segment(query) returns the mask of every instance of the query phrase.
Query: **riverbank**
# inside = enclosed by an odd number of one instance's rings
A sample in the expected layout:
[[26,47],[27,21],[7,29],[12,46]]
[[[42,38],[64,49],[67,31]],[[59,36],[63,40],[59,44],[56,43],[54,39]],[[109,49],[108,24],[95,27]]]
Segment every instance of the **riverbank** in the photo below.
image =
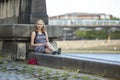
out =
[[98,50],[62,50],[62,53],[67,53],[65,52],[69,53],[67,52],[72,53],[89,53],[87,54],[92,53],[96,53],[101,54],[99,53],[105,54],[103,53],[108,54],[106,53],[111,54],[120,54],[120,51],[107,51],[103,50],[105,51],[101,50],[102,51]]
[[120,40],[108,40],[110,41],[102,40],[80,40],[78,41],[56,41],[58,48],[59,46],[62,50],[62,52],[83,52],[92,53],[90,52],[95,53],[93,52],[98,53],[120,53]]
[[[76,40],[76,41],[56,41],[57,44],[60,47],[64,48],[64,49],[87,49],[87,48],[96,48],[96,47],[101,47],[102,46],[103,47],[103,46],[107,48],[109,48],[109,47],[111,48],[112,47],[112,49],[115,49],[115,50],[120,50],[120,40],[109,40],[109,41],[106,41],[106,40]],[[110,47],[110,46],[112,46]]]

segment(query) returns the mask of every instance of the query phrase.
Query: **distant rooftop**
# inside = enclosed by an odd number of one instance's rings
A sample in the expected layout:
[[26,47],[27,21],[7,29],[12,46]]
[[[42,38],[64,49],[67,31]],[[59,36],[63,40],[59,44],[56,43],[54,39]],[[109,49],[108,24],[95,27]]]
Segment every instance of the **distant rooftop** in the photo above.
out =
[[74,16],[81,15],[98,15],[96,16],[101,15],[107,15],[104,13],[91,13],[79,12],[73,12],[71,13],[67,13],[59,15],[51,16],[50,17],[60,16],[69,15],[76,15]]
[[108,14],[102,13],[88,13],[78,12],[74,12],[72,13],[67,13],[59,15],[49,17],[50,20],[57,19],[111,19],[112,17],[113,16]]

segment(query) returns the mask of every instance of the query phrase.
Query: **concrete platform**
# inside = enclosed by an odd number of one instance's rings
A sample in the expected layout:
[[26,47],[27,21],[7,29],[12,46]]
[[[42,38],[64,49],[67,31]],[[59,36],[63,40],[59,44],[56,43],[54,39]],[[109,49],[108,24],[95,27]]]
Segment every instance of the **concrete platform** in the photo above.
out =
[[50,67],[62,69],[64,68],[74,70],[79,70],[81,72],[95,74],[104,76],[114,78],[120,79],[120,57],[119,59],[120,55],[120,54],[78,54],[74,53],[74,54],[69,53],[65,53],[61,55],[56,55],[44,54],[31,52],[31,53],[28,54],[27,58],[29,59],[33,57],[36,57],[38,61],[37,63],[40,65],[44,66],[48,66]]

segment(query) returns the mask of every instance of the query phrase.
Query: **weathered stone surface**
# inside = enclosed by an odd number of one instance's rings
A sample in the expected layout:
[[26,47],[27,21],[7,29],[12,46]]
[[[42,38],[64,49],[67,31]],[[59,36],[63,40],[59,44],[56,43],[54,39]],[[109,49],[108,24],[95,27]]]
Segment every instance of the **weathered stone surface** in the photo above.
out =
[[[18,58],[25,59],[25,56],[26,54],[29,50],[30,36],[33,30],[34,25],[31,23],[34,23],[35,24],[38,19],[43,19],[46,25],[48,24],[48,16],[46,10],[46,0],[3,0],[1,1],[0,2],[0,40],[2,44],[0,44],[0,50],[1,54],[9,54],[14,58]],[[56,36],[54,31],[56,31],[55,29],[52,29],[53,31],[48,34],[49,37],[53,39],[54,38],[59,38],[62,33],[58,35],[57,33]],[[51,29],[50,29],[46,31],[50,31]],[[52,27],[50,28],[54,28],[56,27]],[[58,33],[59,31],[57,29]]]
[[62,36],[63,30],[61,26],[54,26],[46,25],[46,27],[49,39],[50,38],[58,38]]
[[[0,24],[0,39],[2,39],[2,37],[5,38],[17,38],[15,39],[20,38],[24,38],[22,39],[26,38],[29,38],[31,34],[31,33],[33,30],[35,25],[33,24]],[[51,38],[57,38],[62,36],[62,27],[52,26],[46,25],[46,28],[48,33],[48,37]]]
[[25,63],[27,62],[15,62],[11,60],[8,57],[6,60],[5,56],[2,60],[0,57],[0,80],[111,80],[113,79],[103,78],[98,76],[86,74],[74,72],[70,70],[70,71],[63,69],[65,70],[55,69],[51,68],[42,66],[40,65],[30,65]]
[[113,78],[120,79],[120,75],[119,77],[120,71],[120,65],[119,63],[115,63],[110,61],[103,61],[90,58],[92,59],[90,59],[86,57],[87,58],[82,57],[78,58],[78,57],[75,58],[77,59],[68,57],[65,55],[66,56],[62,55],[58,55],[60,56],[56,55],[43,54],[32,52],[30,53],[29,53],[27,58],[29,59],[34,56],[35,58],[36,56],[39,65],[49,66],[55,68],[63,68],[73,70],[77,70],[79,72],[83,72],[88,73],[95,74],[103,76],[105,76]]
[[26,59],[26,50],[27,52],[26,47],[26,43],[22,43],[18,42],[17,45],[17,52],[16,59],[24,59],[22,60]]
[[2,46],[2,41],[0,41],[0,52],[1,54]]
[[11,37],[13,35],[12,31],[13,33],[12,25],[9,24],[9,25],[0,24],[0,37],[9,37],[7,36]]
[[31,10],[30,19],[30,23],[35,23],[37,19],[41,18],[42,19],[45,21],[45,24],[48,24],[48,15],[45,13],[47,13],[46,8],[46,0],[31,0]]
[[[30,36],[33,30],[35,25],[33,24],[0,24],[0,39],[2,44],[1,45],[1,49],[0,49],[2,54],[8,54],[12,55],[13,58],[17,58],[16,57],[21,59],[25,59],[26,55],[26,52],[27,54],[29,50]],[[51,40],[52,38],[51,42],[53,39],[56,39],[62,36],[62,27],[59,27],[46,25],[47,30],[48,34],[48,36]],[[23,44],[25,46],[21,47],[19,46],[19,44]],[[56,44],[54,47],[57,49]],[[19,56],[22,55],[24,56]]]
[[11,55],[13,59],[16,55],[15,56],[17,48],[16,42],[7,41],[3,41],[2,45],[1,54],[6,55]]
[[46,0],[3,0],[1,1],[0,2],[0,13],[1,11],[0,16],[0,24],[18,24],[16,23],[25,24],[30,24],[35,23],[37,19],[43,19],[45,22],[45,24],[48,24],[48,17],[46,9]]

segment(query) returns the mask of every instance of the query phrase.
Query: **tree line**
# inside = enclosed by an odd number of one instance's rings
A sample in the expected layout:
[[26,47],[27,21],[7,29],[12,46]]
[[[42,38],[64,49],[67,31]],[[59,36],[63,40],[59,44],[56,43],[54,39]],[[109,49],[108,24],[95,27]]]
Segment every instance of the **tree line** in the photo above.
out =
[[76,30],[76,33],[75,31],[76,36],[80,39],[120,39],[120,31],[114,31],[100,30]]

